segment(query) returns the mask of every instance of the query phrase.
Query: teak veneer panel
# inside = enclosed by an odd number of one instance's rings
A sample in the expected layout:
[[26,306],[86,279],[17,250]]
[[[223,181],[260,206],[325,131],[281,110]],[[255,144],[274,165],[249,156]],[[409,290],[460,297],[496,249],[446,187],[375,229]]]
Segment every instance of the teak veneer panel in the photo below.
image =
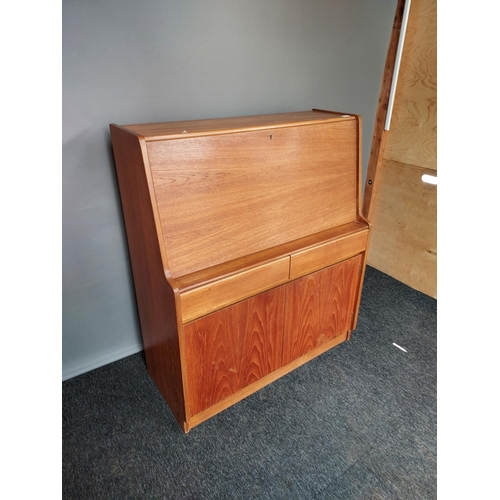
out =
[[178,332],[175,291],[167,280],[164,268],[164,257],[159,246],[154,206],[151,199],[151,186],[146,171],[136,167],[147,161],[144,142],[118,128],[111,127],[111,132],[117,169],[117,173],[133,274],[146,360],[149,373],[167,402],[177,420],[181,423],[186,419],[181,360],[182,345],[179,341]]
[[348,331],[344,334],[340,335],[325,343],[309,351],[302,356],[281,367],[258,380],[227,397],[222,399],[208,408],[191,417],[190,420],[183,425],[185,432],[187,432],[194,427],[254,393],[267,385],[272,383],[283,376],[348,339]]
[[147,142],[207,135],[214,135],[238,132],[246,132],[254,130],[262,130],[272,128],[300,125],[301,126],[348,119],[352,120],[354,116],[330,111],[316,110],[272,114],[197,120],[188,120],[157,123],[126,125],[122,126],[134,134],[144,137]]
[[[357,162],[356,120],[346,120],[341,122],[282,128],[148,143],[147,147],[162,229],[168,254],[170,271],[173,277],[181,276],[296,239],[356,220]],[[311,210],[310,204],[315,203],[315,209]]]
[[[295,240],[284,243],[284,244],[251,254],[208,268],[176,278],[173,282],[180,292],[185,292],[201,285],[210,283],[246,270],[263,263],[278,259],[284,256],[289,256],[293,254],[299,254],[302,250],[313,249],[328,242],[339,241],[350,237],[354,237],[359,233],[365,232],[369,231],[369,225],[363,221],[354,221],[340,226],[339,226]],[[342,256],[341,260],[346,257]]]
[[371,225],[360,215],[361,125],[360,116],[317,110],[303,112],[208,120],[120,126],[110,125],[111,133],[148,370],[185,432],[349,337],[356,323]]
[[287,312],[285,322],[283,349],[283,365],[288,363],[330,340],[349,331],[353,328],[355,300],[362,268],[363,257],[360,255],[293,281],[287,287]]
[[185,323],[237,302],[284,283],[289,280],[289,257],[282,258],[250,269],[188,291],[180,295],[182,315],[182,321]]
[[347,258],[361,253],[367,248],[369,232],[367,228],[365,231],[326,242],[303,250],[295,253],[291,256],[290,267],[290,279],[294,279],[313,272]]
[[192,414],[196,414],[240,390],[279,368],[281,364],[283,337],[284,299],[285,287],[279,287],[185,325],[186,353],[189,377],[189,401]]
[[[258,266],[247,268],[233,268],[233,272],[225,276],[222,272],[217,279],[212,279],[203,284],[204,273],[194,273],[193,277],[198,275],[198,281],[192,280],[192,285],[186,289],[187,280],[180,280],[176,282],[180,290],[180,296],[183,324],[221,308],[277,286],[289,280],[294,279],[338,262],[352,256],[362,253],[367,248],[369,231],[366,225],[364,229],[334,237],[323,240],[317,237],[313,240],[309,238],[300,240],[302,244],[299,251],[293,251],[298,245],[280,247],[281,252],[288,249],[289,255],[281,256]],[[325,238],[332,234],[331,232],[319,233]],[[308,246],[304,244],[306,240],[316,242]]]

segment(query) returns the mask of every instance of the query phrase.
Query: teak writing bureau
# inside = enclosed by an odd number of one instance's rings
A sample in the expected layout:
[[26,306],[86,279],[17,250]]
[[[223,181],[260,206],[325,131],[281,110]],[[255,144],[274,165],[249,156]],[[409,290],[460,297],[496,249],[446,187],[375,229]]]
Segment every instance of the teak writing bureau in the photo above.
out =
[[361,117],[319,110],[301,112],[244,117],[110,127],[148,370],[185,433],[200,423],[346,339],[356,326],[370,227],[360,214],[361,159]]

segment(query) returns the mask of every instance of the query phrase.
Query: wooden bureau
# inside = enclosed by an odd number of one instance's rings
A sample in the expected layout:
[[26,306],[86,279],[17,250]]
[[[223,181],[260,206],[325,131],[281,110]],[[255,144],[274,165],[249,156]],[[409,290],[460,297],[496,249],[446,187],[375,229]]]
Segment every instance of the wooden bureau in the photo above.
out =
[[131,125],[110,127],[148,370],[184,432],[350,337],[357,319],[370,230],[368,222],[360,215],[361,157],[361,120],[359,116],[318,110],[301,112],[232,118]]

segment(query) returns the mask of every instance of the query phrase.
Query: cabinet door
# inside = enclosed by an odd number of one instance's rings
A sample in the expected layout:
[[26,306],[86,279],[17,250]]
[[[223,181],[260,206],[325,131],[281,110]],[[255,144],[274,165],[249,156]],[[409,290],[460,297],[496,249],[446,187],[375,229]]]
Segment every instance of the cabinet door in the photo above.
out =
[[256,381],[280,367],[282,351],[285,288],[281,286],[189,323],[184,326],[188,381],[189,402],[192,416]]
[[310,350],[350,330],[354,311],[359,284],[362,255],[357,256],[301,278],[287,285],[286,308],[283,353],[283,366],[304,354]]

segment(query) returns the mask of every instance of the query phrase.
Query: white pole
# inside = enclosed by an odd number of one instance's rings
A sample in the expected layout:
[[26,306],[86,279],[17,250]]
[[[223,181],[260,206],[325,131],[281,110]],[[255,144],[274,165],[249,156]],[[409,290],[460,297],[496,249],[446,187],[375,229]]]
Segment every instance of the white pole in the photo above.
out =
[[402,55],[403,50],[406,31],[410,8],[411,0],[406,0],[404,9],[401,29],[399,38],[395,64],[389,99],[385,125],[385,131],[389,130],[390,126],[393,108],[396,89]]

